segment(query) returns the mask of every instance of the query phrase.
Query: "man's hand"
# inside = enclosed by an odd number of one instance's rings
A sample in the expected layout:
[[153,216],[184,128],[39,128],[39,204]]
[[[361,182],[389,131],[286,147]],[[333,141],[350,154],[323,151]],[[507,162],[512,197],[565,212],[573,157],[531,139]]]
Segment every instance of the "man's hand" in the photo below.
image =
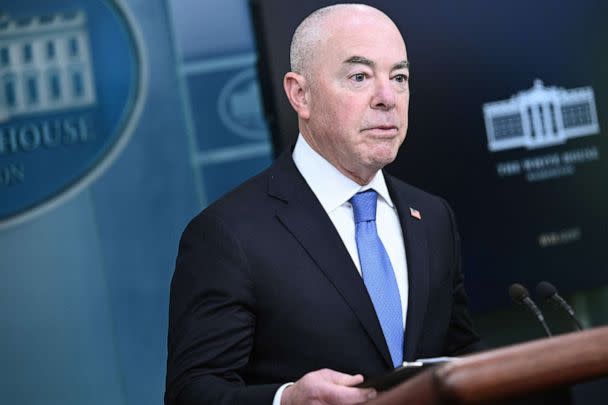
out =
[[281,405],[298,405],[302,404],[319,405],[337,405],[358,404],[375,398],[377,394],[375,390],[370,388],[356,388],[352,386],[363,382],[363,375],[350,375],[327,369],[321,369],[305,375],[294,384],[286,388],[281,397]]

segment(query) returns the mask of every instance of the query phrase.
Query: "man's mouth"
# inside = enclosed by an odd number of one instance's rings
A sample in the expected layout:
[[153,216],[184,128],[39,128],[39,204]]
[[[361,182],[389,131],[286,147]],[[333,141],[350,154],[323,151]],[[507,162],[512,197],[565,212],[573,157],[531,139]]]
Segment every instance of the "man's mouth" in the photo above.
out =
[[398,127],[393,125],[376,125],[365,128],[362,132],[370,133],[374,135],[381,136],[393,136],[397,134],[398,134]]

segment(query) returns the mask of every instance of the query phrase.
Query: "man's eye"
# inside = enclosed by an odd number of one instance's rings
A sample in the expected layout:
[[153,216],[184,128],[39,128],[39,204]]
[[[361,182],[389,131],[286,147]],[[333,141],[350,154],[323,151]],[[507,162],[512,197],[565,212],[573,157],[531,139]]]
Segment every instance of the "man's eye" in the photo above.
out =
[[357,82],[361,82],[365,80],[366,76],[364,73],[357,73],[352,76],[352,79]]
[[405,74],[398,74],[395,78],[397,82],[404,83],[408,81],[408,76]]
[[395,76],[395,80],[400,83],[404,83],[408,81],[408,76],[404,74],[399,74]]

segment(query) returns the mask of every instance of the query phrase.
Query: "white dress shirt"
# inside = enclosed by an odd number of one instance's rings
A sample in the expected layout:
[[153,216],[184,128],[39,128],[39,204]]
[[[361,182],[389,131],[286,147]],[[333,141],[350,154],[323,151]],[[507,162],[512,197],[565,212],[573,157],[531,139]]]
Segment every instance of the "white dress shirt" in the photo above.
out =
[[[355,235],[355,226],[352,206],[349,200],[358,192],[373,189],[378,193],[378,198],[376,219],[378,234],[386,250],[392,265],[400,295],[401,301],[403,324],[405,330],[408,296],[408,288],[407,265],[403,235],[399,220],[398,213],[389,194],[382,171],[378,171],[372,180],[363,187],[344,175],[313,149],[312,149],[300,133],[297,140],[292,156],[296,166],[328,215],[337,230],[360,275],[361,271]],[[273,405],[279,405],[283,390],[290,384],[285,384],[275,394]]]

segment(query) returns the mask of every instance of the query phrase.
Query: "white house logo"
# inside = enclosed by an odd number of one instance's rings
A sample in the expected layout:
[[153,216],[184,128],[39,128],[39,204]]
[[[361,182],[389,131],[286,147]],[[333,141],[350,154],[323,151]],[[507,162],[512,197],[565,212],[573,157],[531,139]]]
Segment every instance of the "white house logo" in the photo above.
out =
[[529,149],[545,147],[563,143],[570,138],[593,135],[600,132],[597,115],[593,89],[589,87],[583,87],[568,90],[556,87],[544,87],[541,80],[535,80],[534,85],[531,89],[521,92],[507,100],[487,103],[483,105],[483,110],[488,141],[488,147],[490,151],[499,151],[521,147]]
[[59,0],[43,2],[43,10],[38,11],[32,2],[9,2],[0,16],[0,227],[21,221],[45,210],[74,194],[102,172],[120,152],[132,131],[141,109],[146,74],[138,32],[126,10],[113,1],[89,1]]
[[3,84],[0,88],[0,124],[14,117],[92,105],[96,103],[86,17],[82,11],[71,15],[56,15],[47,19],[33,18],[26,24],[19,25],[7,16],[3,16],[3,26],[0,30],[0,66]]
[[254,68],[247,68],[238,74],[227,83],[219,94],[218,101],[218,112],[223,124],[236,134],[244,138],[259,140],[263,140],[267,138],[267,131],[266,126],[261,109],[261,99],[259,86]]

